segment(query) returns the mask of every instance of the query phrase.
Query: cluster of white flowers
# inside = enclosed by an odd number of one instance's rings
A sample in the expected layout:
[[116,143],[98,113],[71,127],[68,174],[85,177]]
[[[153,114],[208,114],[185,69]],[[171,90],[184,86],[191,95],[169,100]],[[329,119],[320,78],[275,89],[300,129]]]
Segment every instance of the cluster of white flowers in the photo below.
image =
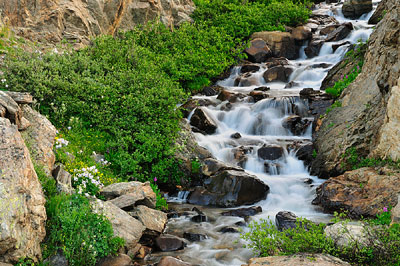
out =
[[[7,80],[3,78],[2,80],[1,78],[1,81],[3,84],[6,83]],[[5,88],[8,88],[10,86],[7,84],[5,84]]]
[[102,158],[102,160],[101,158],[99,162],[101,162],[99,163],[105,166],[111,164],[110,162]]
[[104,186],[100,180],[98,174],[99,172],[95,165],[90,167],[79,169],[74,169],[74,173],[73,178],[75,182],[81,181],[81,182],[77,187],[79,195],[80,194],[81,194],[85,191],[86,191],[88,184],[92,184],[99,188],[103,188]]
[[68,146],[69,143],[70,142],[62,138],[56,138],[56,149],[62,148],[64,146]]

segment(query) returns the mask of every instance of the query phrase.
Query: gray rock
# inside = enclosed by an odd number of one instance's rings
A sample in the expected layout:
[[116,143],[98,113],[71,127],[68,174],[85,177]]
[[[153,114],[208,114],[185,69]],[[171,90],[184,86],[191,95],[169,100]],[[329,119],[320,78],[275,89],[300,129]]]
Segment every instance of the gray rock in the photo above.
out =
[[64,170],[64,168],[62,165],[58,165],[53,171],[52,174],[56,181],[57,191],[61,193],[68,194],[72,194],[73,190],[71,180],[71,174]]
[[348,18],[352,19],[356,19],[360,17],[362,15],[371,11],[373,7],[372,2],[372,0],[346,0],[343,5],[342,8],[343,15]]
[[330,238],[334,241],[335,245],[340,248],[344,248],[356,244],[360,247],[365,247],[369,245],[371,241],[368,239],[365,227],[362,223],[358,222],[340,222],[326,227],[324,231],[326,236]]
[[278,81],[283,82],[287,82],[290,76],[293,72],[293,69],[290,67],[280,66],[276,66],[271,68],[270,68],[264,72],[263,77],[265,81],[265,82],[269,83],[270,82],[276,82]]
[[282,147],[277,145],[264,145],[264,146],[259,149],[258,149],[257,153],[260,158],[266,160],[274,160],[278,159],[282,157],[284,153],[284,151]]
[[178,250],[183,249],[186,245],[183,239],[180,238],[172,235],[164,234],[166,235],[162,235],[156,238],[155,242],[158,249],[164,252],[169,251],[174,251]]
[[254,258],[250,259],[248,266],[270,265],[273,266],[350,266],[350,264],[330,255],[324,254],[317,254],[299,253],[294,255],[282,256],[273,256],[262,258]]
[[245,49],[245,53],[247,54],[250,61],[254,63],[261,63],[265,61],[268,58],[272,56],[272,53],[265,41],[259,38],[257,38],[250,41],[250,47]]
[[162,233],[164,229],[168,219],[167,214],[161,211],[155,210],[142,205],[140,205],[135,208],[135,209],[130,215],[138,219],[146,228],[146,229],[154,231],[160,233]]
[[29,104],[33,103],[33,98],[31,94],[30,93],[22,92],[16,92],[6,91],[7,94],[18,104]]
[[194,126],[208,134],[212,134],[216,132],[217,126],[216,122],[208,115],[204,109],[200,108],[196,108],[190,120],[190,125]]

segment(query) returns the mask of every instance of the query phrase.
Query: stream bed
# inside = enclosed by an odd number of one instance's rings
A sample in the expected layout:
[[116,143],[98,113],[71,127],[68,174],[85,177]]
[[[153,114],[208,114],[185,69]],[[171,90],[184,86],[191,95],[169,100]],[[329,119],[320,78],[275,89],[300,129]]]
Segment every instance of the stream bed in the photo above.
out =
[[[373,30],[373,25],[368,25],[368,21],[373,11],[356,20],[345,19],[341,11],[342,3],[332,4],[323,3],[316,6],[315,14],[332,16],[340,23],[352,22],[354,29],[345,39],[335,42],[325,42],[316,57],[308,59],[304,51],[307,42],[300,49],[300,57],[295,60],[289,60],[289,65],[293,70],[287,82],[265,82],[263,74],[268,68],[266,63],[257,64],[260,69],[246,76],[246,80],[250,80],[249,85],[239,80],[241,76],[241,66],[234,67],[229,77],[216,83],[228,92],[244,96],[233,102],[217,100],[217,96],[196,96],[192,98],[205,99],[214,103],[203,108],[218,125],[216,132],[210,135],[198,133],[194,133],[199,145],[210,151],[215,158],[224,162],[241,166],[245,171],[256,176],[270,187],[270,191],[266,199],[253,205],[262,207],[262,212],[247,219],[231,216],[222,216],[221,212],[229,210],[225,209],[191,205],[185,202],[188,193],[182,192],[176,198],[169,198],[170,208],[187,214],[169,220],[165,232],[173,234],[185,232],[200,235],[198,241],[190,242],[184,250],[168,254],[164,253],[160,254],[178,256],[183,260],[196,265],[216,266],[221,265],[244,265],[253,256],[252,251],[244,247],[245,242],[240,239],[239,228],[246,232],[249,221],[263,219],[275,219],[275,215],[281,211],[290,211],[299,216],[318,222],[328,222],[331,216],[323,213],[318,207],[311,204],[315,196],[315,188],[324,181],[310,174],[304,163],[296,157],[296,147],[312,144],[312,122],[314,118],[308,115],[308,103],[299,97],[299,92],[304,88],[320,89],[322,82],[329,70],[342,59],[351,44],[356,44],[359,40],[366,41]],[[301,132],[296,134],[284,124],[291,116],[300,116],[302,120],[308,122]],[[280,156],[265,159],[261,158],[259,150],[266,146],[282,147]],[[249,97],[249,93],[259,87],[269,87],[268,93],[269,97],[255,102]],[[201,222],[195,222],[190,219],[201,211],[208,219]],[[338,47],[334,52],[333,45],[348,43]],[[374,1],[374,8],[379,1]],[[192,211],[195,206],[199,211]]]

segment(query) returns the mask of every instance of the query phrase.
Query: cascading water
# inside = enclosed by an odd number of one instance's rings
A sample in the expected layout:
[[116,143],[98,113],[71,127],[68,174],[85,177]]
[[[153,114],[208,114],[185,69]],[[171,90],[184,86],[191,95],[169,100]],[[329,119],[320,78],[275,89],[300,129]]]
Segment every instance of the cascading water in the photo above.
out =
[[[230,163],[238,162],[234,152],[239,148],[243,150],[246,158],[238,164],[249,173],[255,175],[269,185],[270,189],[267,199],[254,205],[262,207],[263,211],[250,219],[273,219],[278,211],[292,211],[297,215],[316,221],[326,220],[330,218],[310,204],[315,194],[314,188],[323,181],[310,175],[303,162],[296,158],[294,144],[302,144],[311,142],[312,127],[310,123],[301,134],[296,136],[284,125],[284,121],[293,115],[297,115],[311,122],[312,117],[306,118],[308,107],[298,96],[302,88],[319,89],[323,80],[329,69],[342,59],[350,44],[356,43],[360,40],[365,41],[373,31],[372,26],[366,24],[373,11],[357,20],[351,20],[344,18],[341,12],[341,4],[329,4],[321,3],[315,13],[334,16],[340,23],[352,22],[354,29],[347,38],[338,42],[327,42],[322,46],[318,56],[307,60],[304,50],[305,46],[301,48],[300,59],[288,61],[294,70],[289,79],[292,85],[286,89],[287,83],[278,82],[266,84],[263,78],[263,74],[268,67],[264,64],[259,64],[260,70],[250,75],[252,86],[235,86],[235,81],[240,74],[240,67],[233,68],[230,77],[222,81],[218,84],[230,92],[247,94],[259,86],[269,86],[269,98],[261,100],[255,103],[250,101],[250,97],[245,97],[234,103],[229,103],[229,109],[226,101],[221,102],[214,97],[198,96],[194,98],[205,98],[216,103],[203,108],[207,113],[218,125],[216,133],[211,135],[195,134],[199,144],[207,149],[219,160]],[[192,223],[188,217],[182,217],[171,219],[166,229],[167,233],[183,229],[201,234],[208,235],[208,239],[190,244],[178,254],[183,260],[201,265],[243,265],[252,255],[251,251],[244,248],[238,233],[220,233],[221,228],[242,225],[244,221],[239,217],[221,216],[222,209],[202,208],[209,218],[208,222],[198,223]],[[277,146],[282,147],[283,155],[266,161],[258,156],[258,150],[266,146]],[[179,209],[190,211],[193,206],[179,203]],[[333,45],[349,41],[349,45],[342,45],[333,52]],[[181,193],[179,201],[186,199],[188,193]],[[234,133],[240,133],[240,138],[231,138]],[[307,185],[312,181],[313,186]],[[375,6],[379,1],[375,0]]]

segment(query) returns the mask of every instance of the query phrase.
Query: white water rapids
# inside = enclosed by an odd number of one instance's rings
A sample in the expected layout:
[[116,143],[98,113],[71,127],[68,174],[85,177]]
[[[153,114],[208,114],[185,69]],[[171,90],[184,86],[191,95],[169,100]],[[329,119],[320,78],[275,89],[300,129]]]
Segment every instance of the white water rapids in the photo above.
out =
[[[240,72],[240,67],[233,68],[230,77],[217,83],[228,91],[248,93],[261,86],[267,86],[271,88],[269,98],[254,103],[243,100],[233,103],[230,110],[220,110],[228,103],[216,100],[216,96],[197,96],[193,98],[205,98],[218,103],[218,105],[203,107],[207,112],[217,123],[218,127],[215,134],[209,135],[195,134],[198,144],[208,149],[218,160],[230,163],[234,161],[234,149],[241,146],[251,149],[243,166],[246,172],[255,175],[270,187],[270,192],[266,199],[253,205],[262,207],[262,213],[252,217],[251,220],[274,218],[278,211],[291,211],[297,215],[316,221],[326,221],[331,218],[310,203],[315,196],[315,188],[324,181],[314,176],[310,176],[309,171],[304,165],[287,146],[295,141],[310,142],[312,133],[311,124],[302,136],[295,136],[287,129],[282,126],[282,121],[290,115],[299,114],[303,117],[307,113],[308,107],[298,96],[301,88],[313,88],[318,90],[329,69],[341,60],[348,49],[348,45],[341,46],[333,53],[332,45],[347,41],[355,45],[360,38],[363,42],[368,39],[373,30],[373,26],[367,23],[373,11],[357,20],[351,20],[344,18],[341,12],[341,3],[328,5],[323,3],[316,7],[315,14],[325,14],[335,17],[340,23],[349,22],[353,23],[354,29],[348,37],[337,42],[328,42],[323,45],[318,56],[308,60],[302,47],[300,53],[300,59],[289,61],[294,70],[290,77],[289,82],[294,82],[295,86],[289,89],[284,88],[287,83],[264,83],[263,74],[267,68],[265,64],[260,64],[260,70],[250,76],[255,85],[248,87],[235,87],[234,82]],[[179,256],[185,261],[198,265],[214,266],[219,265],[239,265],[246,264],[249,258],[253,255],[251,251],[243,247],[244,242],[240,240],[238,233],[218,233],[219,229],[226,226],[236,226],[235,223],[243,221],[240,217],[220,216],[222,209],[199,207],[209,218],[209,222],[195,223],[191,222],[189,218],[184,216],[170,220],[167,227],[167,232],[173,232],[179,230],[186,230],[208,235],[208,239],[202,241],[190,243],[183,251],[172,253]],[[268,171],[265,170],[265,161],[257,157],[257,150],[265,144],[284,146],[285,155],[277,160],[269,163]],[[193,206],[182,203],[177,208],[190,211]],[[239,139],[232,139],[231,135],[237,132],[243,136]],[[312,187],[305,183],[304,179],[313,179]],[[374,1],[374,9],[379,1]],[[325,63],[325,68],[317,66]]]

